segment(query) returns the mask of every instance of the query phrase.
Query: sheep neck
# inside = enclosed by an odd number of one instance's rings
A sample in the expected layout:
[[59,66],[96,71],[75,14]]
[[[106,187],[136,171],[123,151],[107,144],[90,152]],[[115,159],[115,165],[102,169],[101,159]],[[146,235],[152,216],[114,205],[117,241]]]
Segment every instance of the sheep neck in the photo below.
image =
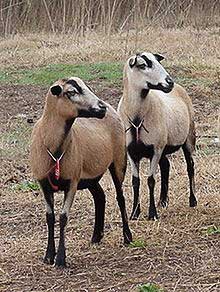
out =
[[150,101],[148,97],[149,89],[139,88],[134,88],[131,84],[130,87],[128,82],[124,87],[123,95],[123,99],[125,104],[125,109],[126,107],[127,114],[130,114],[132,118],[133,112],[134,114],[141,113],[146,113],[147,110],[150,104]]
[[47,149],[49,149],[53,154],[55,158],[57,158],[61,156],[63,151],[65,151],[68,146],[69,142],[71,138],[70,135],[71,131],[70,130],[75,120],[75,118],[69,119],[62,119],[61,117],[57,117],[53,115],[49,115],[49,116],[45,115],[44,117],[43,115],[43,143]]

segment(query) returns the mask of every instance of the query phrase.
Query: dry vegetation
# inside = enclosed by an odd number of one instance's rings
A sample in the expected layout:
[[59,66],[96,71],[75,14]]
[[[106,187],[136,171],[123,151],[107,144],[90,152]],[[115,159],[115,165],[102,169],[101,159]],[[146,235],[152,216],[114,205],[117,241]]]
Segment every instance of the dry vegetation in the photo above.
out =
[[[137,291],[139,283],[155,283],[168,292],[216,292],[220,290],[220,149],[211,143],[216,134],[217,113],[220,105],[220,54],[219,19],[219,1],[140,1],[81,1],[82,6],[77,5],[77,1],[38,1],[2,0],[0,4],[0,29],[2,37],[0,41],[0,72],[18,72],[22,69],[29,70],[51,64],[72,64],[104,62],[122,62],[133,52],[144,50],[163,53],[167,56],[166,67],[179,82],[185,86],[192,97],[195,109],[197,136],[197,151],[195,155],[198,207],[192,210],[188,206],[189,191],[186,168],[181,151],[171,157],[170,196],[170,204],[167,210],[160,210],[160,221],[150,223],[145,217],[148,202],[147,177],[148,161],[143,162],[141,174],[142,179],[141,194],[143,212],[139,221],[130,223],[137,247],[123,247],[122,242],[120,217],[115,199],[115,192],[107,173],[101,181],[107,196],[105,235],[102,245],[96,246],[90,245],[94,219],[94,211],[92,198],[87,191],[78,192],[73,206],[67,231],[67,243],[68,269],[58,270],[53,267],[44,265],[42,259],[46,244],[45,208],[42,196],[36,184],[32,181],[28,160],[29,143],[32,124],[27,123],[28,118],[36,121],[41,114],[44,101],[44,96],[48,86],[38,85],[0,84],[0,115],[1,127],[0,150],[1,159],[0,184],[0,292],[87,291],[91,292],[112,291]],[[116,107],[122,91],[121,86],[110,84],[102,78],[90,82],[98,95]],[[130,166],[128,168],[124,187],[129,214],[131,210],[132,196]],[[56,208],[57,216],[62,202],[62,195],[58,193]],[[39,29],[41,33],[33,32],[32,27]],[[159,175],[158,173],[157,193],[159,193]],[[91,5],[98,11],[94,15]],[[37,19],[38,23],[33,23],[32,19]],[[70,5],[75,5],[73,10]]]
[[71,0],[56,0],[52,1],[46,0],[37,1],[33,0],[3,0],[0,4],[1,13],[0,16],[0,33],[5,36],[24,31],[39,31],[64,32],[62,33],[70,32],[76,35],[83,36],[86,31],[97,30],[109,35],[113,32],[119,32],[133,28],[137,30],[148,27],[159,25],[168,28],[181,28],[189,25],[195,28],[204,28],[219,25],[219,19],[220,3],[216,0],[205,1],[201,0],[137,0],[126,1],[124,0],[81,0],[80,2]]

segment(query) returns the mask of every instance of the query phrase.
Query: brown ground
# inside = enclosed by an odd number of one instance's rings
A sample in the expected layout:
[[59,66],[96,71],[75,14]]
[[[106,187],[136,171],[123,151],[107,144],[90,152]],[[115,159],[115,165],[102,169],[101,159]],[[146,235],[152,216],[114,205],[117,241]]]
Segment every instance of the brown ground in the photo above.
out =
[[[27,123],[27,119],[31,119],[35,122],[42,112],[43,97],[47,89],[35,86],[0,86],[0,115],[2,130],[0,146],[1,157],[0,181],[1,185],[0,202],[0,291],[21,292],[60,291],[137,291],[138,284],[150,282],[156,283],[166,291],[220,291],[220,234],[207,235],[207,228],[213,225],[220,227],[220,177],[219,173],[220,157],[217,147],[212,146],[209,138],[199,137],[198,141],[199,147],[195,156],[198,206],[195,210],[188,207],[188,183],[186,169],[181,152],[171,157],[170,194],[170,203],[168,209],[160,211],[160,220],[156,222],[149,222],[144,216],[147,212],[148,193],[146,184],[147,170],[147,162],[143,163],[141,172],[142,182],[142,215],[139,221],[129,223],[135,240],[143,240],[146,244],[141,248],[123,247],[122,242],[122,235],[120,219],[113,187],[108,174],[101,180],[107,196],[105,235],[102,244],[98,246],[90,246],[94,219],[92,199],[87,191],[77,193],[67,229],[67,255],[68,269],[60,270],[42,263],[42,259],[45,250],[47,234],[44,203],[40,191],[33,192],[24,188],[24,181],[32,179],[28,165],[28,145],[33,124]],[[189,89],[194,101],[198,135],[215,135],[217,103],[220,93],[219,87],[212,99],[195,87]],[[119,89],[105,88],[101,91],[98,87],[97,94],[116,107],[121,93]],[[124,186],[128,210],[130,214],[132,199],[130,173],[130,167],[128,169]],[[57,214],[61,205],[62,196],[57,194]],[[159,175],[158,173],[157,194],[159,191]]]

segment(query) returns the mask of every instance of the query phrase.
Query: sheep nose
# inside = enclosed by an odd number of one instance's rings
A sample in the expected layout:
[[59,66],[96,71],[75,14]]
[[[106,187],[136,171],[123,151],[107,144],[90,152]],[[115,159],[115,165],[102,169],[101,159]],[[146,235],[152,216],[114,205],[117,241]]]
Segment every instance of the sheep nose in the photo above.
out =
[[171,87],[174,85],[174,82],[170,76],[168,75],[165,79],[168,85]]

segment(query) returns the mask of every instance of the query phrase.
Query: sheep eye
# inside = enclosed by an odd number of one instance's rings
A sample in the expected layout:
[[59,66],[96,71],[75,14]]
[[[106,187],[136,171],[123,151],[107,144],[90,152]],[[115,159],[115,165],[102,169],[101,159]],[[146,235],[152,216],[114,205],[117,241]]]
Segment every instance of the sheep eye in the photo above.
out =
[[68,98],[70,98],[76,94],[76,91],[72,90],[74,91],[68,91],[65,93]]
[[138,69],[139,68],[143,70],[147,67],[146,66],[145,64],[142,64],[138,65]]

